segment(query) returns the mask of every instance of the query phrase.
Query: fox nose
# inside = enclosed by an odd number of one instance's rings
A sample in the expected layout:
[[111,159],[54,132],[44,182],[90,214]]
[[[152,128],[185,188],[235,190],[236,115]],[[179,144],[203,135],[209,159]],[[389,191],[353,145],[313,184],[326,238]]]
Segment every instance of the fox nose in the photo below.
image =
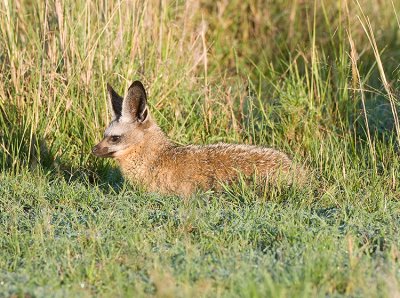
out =
[[92,148],[92,153],[95,154],[96,154],[98,150],[98,146],[97,145]]

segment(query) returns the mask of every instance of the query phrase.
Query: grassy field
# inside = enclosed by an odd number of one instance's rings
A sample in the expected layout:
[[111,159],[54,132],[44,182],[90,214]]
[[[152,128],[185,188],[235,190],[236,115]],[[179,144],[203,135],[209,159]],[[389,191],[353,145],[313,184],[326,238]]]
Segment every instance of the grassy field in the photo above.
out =
[[[3,0],[0,8],[0,297],[192,297],[400,297],[400,128],[399,124],[400,66],[400,0],[367,1],[337,0],[221,1],[91,1],[53,1]],[[269,189],[239,183],[220,193],[204,193],[187,200],[150,194],[124,182],[113,161],[98,159],[90,154],[91,148],[100,139],[109,119],[105,87],[108,81],[122,94],[135,79],[140,79],[148,89],[151,111],[169,137],[179,144],[224,142],[257,144],[279,148],[314,171],[305,187],[277,187]]]

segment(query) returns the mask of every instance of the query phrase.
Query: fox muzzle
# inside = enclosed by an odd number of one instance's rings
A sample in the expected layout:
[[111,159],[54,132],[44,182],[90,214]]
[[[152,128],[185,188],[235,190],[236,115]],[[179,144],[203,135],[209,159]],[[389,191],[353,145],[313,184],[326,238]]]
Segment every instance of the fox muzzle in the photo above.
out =
[[110,152],[108,147],[100,146],[99,145],[101,144],[98,144],[92,148],[92,152],[95,156],[100,157],[112,157],[112,156],[114,152]]

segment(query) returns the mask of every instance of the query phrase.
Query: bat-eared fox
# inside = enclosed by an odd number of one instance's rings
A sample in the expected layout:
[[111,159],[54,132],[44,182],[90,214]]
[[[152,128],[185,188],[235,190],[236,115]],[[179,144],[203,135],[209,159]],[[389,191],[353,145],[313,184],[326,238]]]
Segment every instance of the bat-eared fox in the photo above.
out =
[[105,131],[103,140],[93,148],[93,154],[99,157],[110,157],[117,161],[125,178],[131,182],[142,186],[148,191],[163,194],[171,194],[188,197],[200,190],[205,191],[210,189],[219,190],[224,183],[233,183],[240,177],[252,177],[263,178],[263,181],[273,181],[282,176],[290,176],[296,180],[304,173],[301,168],[295,166],[287,155],[274,149],[251,145],[217,144],[200,146],[196,145],[179,146],[169,140],[151,116],[147,103],[147,98],[145,89],[141,82],[135,81],[130,86],[124,98],[117,94],[111,86],[107,84],[108,97],[111,110],[112,121]]

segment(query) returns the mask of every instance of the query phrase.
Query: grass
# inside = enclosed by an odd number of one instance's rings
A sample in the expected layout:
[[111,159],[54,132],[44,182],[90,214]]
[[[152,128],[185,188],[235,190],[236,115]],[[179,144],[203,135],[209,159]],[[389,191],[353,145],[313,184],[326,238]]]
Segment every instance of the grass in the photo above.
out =
[[[400,295],[400,248],[399,65],[399,1],[272,1],[229,1],[216,4],[212,1],[2,1],[0,7],[0,297],[85,296],[236,297],[341,297],[396,297]],[[148,89],[151,111],[165,132],[179,144],[226,142],[259,144],[279,148],[300,161],[305,161],[315,173],[306,187],[261,189],[240,182],[221,193],[204,193],[187,200],[150,194],[124,182],[113,162],[96,158],[90,154],[91,147],[99,140],[108,121],[105,87],[107,81],[122,93],[134,79],[141,79]]]

